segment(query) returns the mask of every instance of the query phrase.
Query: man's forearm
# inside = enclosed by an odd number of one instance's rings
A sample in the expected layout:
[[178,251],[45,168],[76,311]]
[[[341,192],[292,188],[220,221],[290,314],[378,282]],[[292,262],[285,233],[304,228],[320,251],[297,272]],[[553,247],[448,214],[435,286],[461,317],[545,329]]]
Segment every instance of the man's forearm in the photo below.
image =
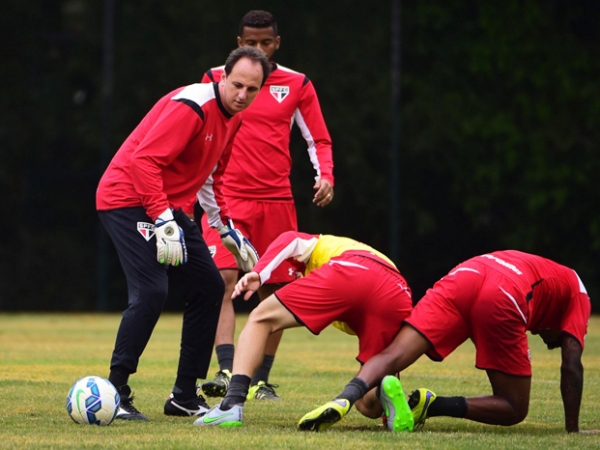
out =
[[583,389],[583,376],[584,370],[581,361],[581,356],[582,350],[579,344],[576,340],[567,338],[563,341],[560,388],[563,401],[565,417],[565,427],[567,432],[579,432],[579,427],[578,423]]

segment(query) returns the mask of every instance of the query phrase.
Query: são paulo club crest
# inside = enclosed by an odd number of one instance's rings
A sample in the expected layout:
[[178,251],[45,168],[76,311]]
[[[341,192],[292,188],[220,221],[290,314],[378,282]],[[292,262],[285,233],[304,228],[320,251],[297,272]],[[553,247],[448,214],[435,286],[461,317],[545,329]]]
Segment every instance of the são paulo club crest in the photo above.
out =
[[150,223],[142,222],[137,222],[137,229],[140,234],[148,241],[154,236],[155,232],[155,225]]
[[290,90],[289,86],[270,86],[270,92],[273,97],[280,103],[289,95]]

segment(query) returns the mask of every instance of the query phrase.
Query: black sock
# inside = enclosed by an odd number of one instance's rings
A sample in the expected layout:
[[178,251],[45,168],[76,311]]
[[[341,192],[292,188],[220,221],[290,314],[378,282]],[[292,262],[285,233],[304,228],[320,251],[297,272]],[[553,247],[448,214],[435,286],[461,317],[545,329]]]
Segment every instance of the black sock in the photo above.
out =
[[460,418],[465,418],[467,411],[467,402],[465,397],[455,396],[457,397],[437,397],[430,406],[427,411],[427,417],[444,416]]
[[217,346],[216,346],[215,350],[220,370],[227,370],[231,372],[233,363],[234,353],[234,344],[222,344]]
[[121,398],[121,400],[127,399],[131,399],[132,398],[131,394],[132,394],[131,388],[126,384],[117,388],[118,391]]
[[231,409],[235,405],[244,403],[249,390],[250,382],[250,377],[243,375],[232,375],[231,381],[225,397],[221,402],[220,409],[225,410]]
[[[117,389],[121,394],[121,389],[127,385],[130,374],[126,371],[120,367],[115,367],[110,369],[109,380]],[[128,397],[128,395],[125,396]]]
[[190,400],[197,397],[196,384],[196,378],[185,376],[178,375],[176,379],[175,384],[172,391],[174,396],[177,400],[184,401]]
[[262,362],[260,366],[252,378],[251,385],[256,385],[260,381],[268,382],[270,371],[272,367],[275,355],[265,355]]
[[341,398],[349,400],[352,405],[358,400],[364,396],[369,390],[369,386],[365,381],[360,378],[353,378],[346,386],[341,394],[336,397],[337,400]]

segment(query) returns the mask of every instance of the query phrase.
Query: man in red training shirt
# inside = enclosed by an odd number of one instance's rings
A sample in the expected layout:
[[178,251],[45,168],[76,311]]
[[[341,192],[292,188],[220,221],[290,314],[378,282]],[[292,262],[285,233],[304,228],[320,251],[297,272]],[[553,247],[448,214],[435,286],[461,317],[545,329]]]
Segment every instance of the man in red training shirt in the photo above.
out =
[[139,360],[149,340],[163,308],[167,296],[169,280],[178,287],[184,298],[185,305],[178,370],[173,390],[164,407],[164,414],[185,416],[200,415],[209,409],[203,397],[196,395],[197,378],[206,379],[224,289],[224,285],[198,227],[181,209],[202,188],[206,201],[215,207],[211,211],[211,221],[225,241],[237,243],[240,251],[248,252],[251,247],[240,233],[229,226],[229,212],[221,190],[223,171],[229,159],[233,140],[240,125],[242,111],[252,103],[270,73],[270,63],[263,53],[250,47],[233,50],[227,59],[222,77],[214,83],[189,85],[172,91],[158,101],[124,142],[113,158],[99,182],[96,199],[100,219],[115,245],[127,281],[128,291],[128,306],[123,314],[111,360],[109,380],[116,386],[121,396],[117,418],[148,421],[147,417],[133,406],[133,396],[128,384],[129,376],[136,372]]
[[[292,166],[289,144],[292,125],[296,124],[307,142],[309,157],[316,172],[313,203],[321,207],[327,206],[333,199],[334,191],[332,144],[320,107],[315,88],[307,76],[277,64],[272,59],[281,42],[275,18],[267,11],[250,11],[242,18],[239,29],[238,45],[254,47],[264,52],[271,61],[272,71],[252,106],[243,113],[243,124],[234,141],[231,160],[223,176],[223,189],[234,224],[252,243],[260,256],[277,236],[286,231],[298,231],[296,211],[289,178]],[[225,293],[215,341],[219,371],[214,379],[203,384],[202,389],[206,396],[223,397],[229,384],[234,355],[235,316],[231,295],[239,274],[235,261],[223,245],[209,217],[203,216],[202,223],[204,237],[225,282]],[[269,383],[269,375],[282,332],[270,336],[264,360],[253,378],[249,398],[279,400],[273,385]],[[267,283],[261,286],[257,294],[262,301],[283,285],[294,280],[294,273],[289,263],[283,262],[274,272]],[[219,80],[223,67],[208,70],[202,81],[207,82]]]

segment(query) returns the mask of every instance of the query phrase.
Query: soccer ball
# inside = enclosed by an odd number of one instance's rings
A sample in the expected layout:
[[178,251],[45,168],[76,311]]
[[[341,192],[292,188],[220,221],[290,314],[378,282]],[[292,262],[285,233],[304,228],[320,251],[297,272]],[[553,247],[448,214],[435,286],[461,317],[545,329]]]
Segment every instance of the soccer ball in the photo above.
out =
[[120,397],[118,391],[110,381],[101,377],[95,376],[87,376],[75,382],[71,388],[67,396],[66,408],[69,415],[74,422],[82,424],[92,424],[102,426],[106,426],[112,423],[116,416],[120,402]]

